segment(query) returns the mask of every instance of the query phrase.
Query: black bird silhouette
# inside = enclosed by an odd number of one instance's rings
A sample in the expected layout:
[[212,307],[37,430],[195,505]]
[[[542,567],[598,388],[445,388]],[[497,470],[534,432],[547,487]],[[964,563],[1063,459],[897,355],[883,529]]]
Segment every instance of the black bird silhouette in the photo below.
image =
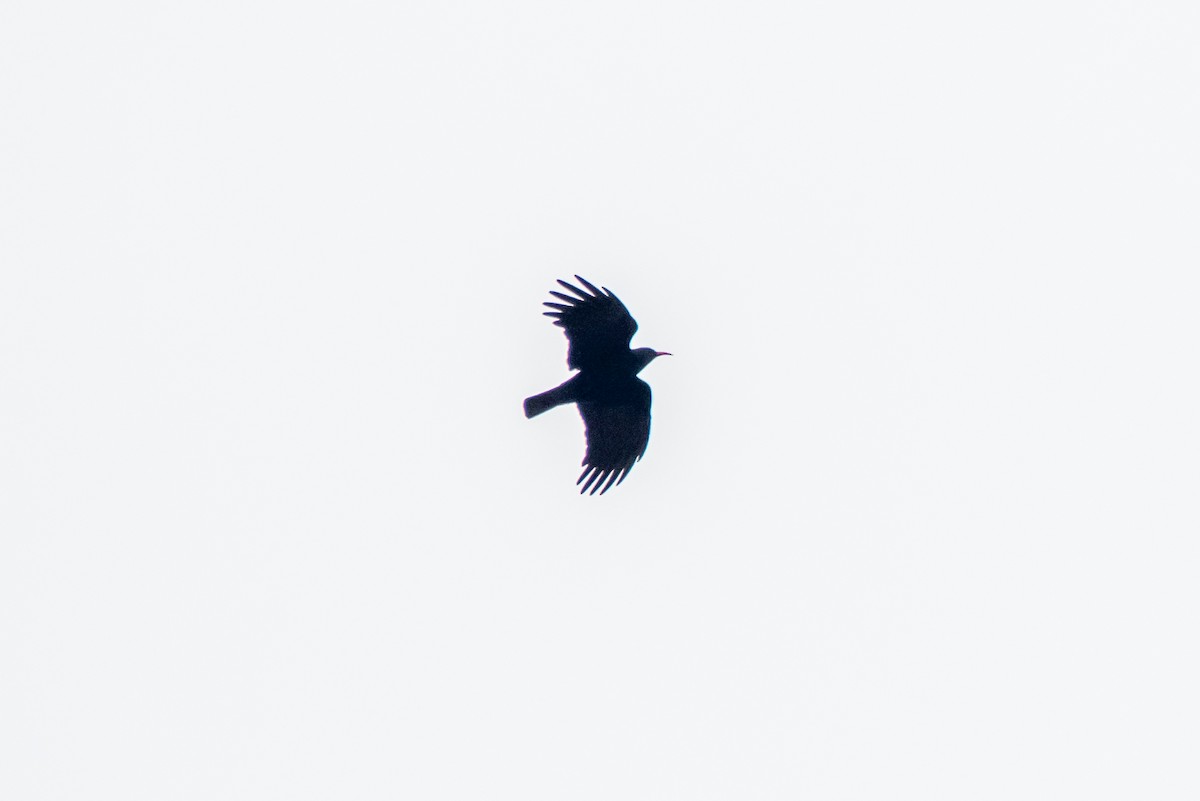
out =
[[598,289],[577,274],[576,278],[591,294],[563,280],[557,282],[576,297],[553,291],[549,292],[563,303],[545,302],[553,311],[543,313],[555,319],[554,324],[563,328],[569,342],[567,362],[569,369],[578,369],[579,373],[554,389],[525,399],[524,410],[528,419],[560,405],[576,403],[585,425],[587,446],[582,473],[576,483],[583,485],[580,491],[603,494],[616,483],[620,484],[647,449],[650,430],[651,388],[636,375],[658,356],[671,354],[647,348],[630,349],[629,344],[638,326],[623,303],[607,288]]

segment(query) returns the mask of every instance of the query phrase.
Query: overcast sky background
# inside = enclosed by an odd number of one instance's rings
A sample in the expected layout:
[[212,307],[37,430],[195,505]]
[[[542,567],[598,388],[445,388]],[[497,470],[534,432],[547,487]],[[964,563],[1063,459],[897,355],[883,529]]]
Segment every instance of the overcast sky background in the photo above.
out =
[[[1200,426],[1197,422],[1200,10],[1186,2],[820,3],[10,2],[0,9],[0,790],[7,799],[1020,799],[1197,797]],[[566,379],[565,339],[539,312],[555,279],[577,273],[618,293],[641,324],[634,344],[675,352],[642,373],[655,390],[651,446],[628,480],[602,498],[575,495],[583,427],[572,408],[525,421],[520,400]]]

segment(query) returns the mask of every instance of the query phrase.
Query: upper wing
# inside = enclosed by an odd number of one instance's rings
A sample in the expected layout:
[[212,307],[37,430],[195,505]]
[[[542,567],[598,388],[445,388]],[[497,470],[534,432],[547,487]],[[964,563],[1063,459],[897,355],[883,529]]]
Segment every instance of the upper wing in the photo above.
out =
[[576,274],[576,278],[592,295],[560,279],[558,283],[579,297],[573,297],[553,290],[549,293],[565,303],[547,302],[543,304],[555,310],[543,313],[555,319],[554,324],[564,328],[569,344],[567,364],[569,368],[582,370],[596,364],[601,364],[630,347],[629,343],[637,329],[637,324],[621,301],[606,288],[600,290]]
[[627,383],[620,384],[604,402],[590,401],[576,403],[586,427],[587,452],[583,462],[584,469],[577,482],[582,485],[581,494],[591,488],[591,494],[606,492],[615,483],[619,484],[646,451],[650,432],[651,388],[638,378],[630,378]]

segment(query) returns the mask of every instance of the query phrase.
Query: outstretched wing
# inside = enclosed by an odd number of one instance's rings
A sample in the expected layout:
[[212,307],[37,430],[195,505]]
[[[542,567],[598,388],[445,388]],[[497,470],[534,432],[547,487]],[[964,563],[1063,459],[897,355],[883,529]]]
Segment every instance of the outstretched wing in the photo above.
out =
[[646,451],[650,432],[651,389],[648,384],[635,377],[616,388],[604,402],[582,401],[577,404],[586,428],[587,451],[583,463],[584,469],[577,482],[582,485],[581,494],[591,489],[591,494],[606,492],[614,483],[619,484]]
[[576,297],[555,291],[549,293],[564,302],[547,302],[543,304],[555,310],[543,313],[555,319],[554,324],[564,328],[569,344],[567,364],[569,368],[583,370],[603,363],[628,350],[629,343],[637,329],[637,324],[621,301],[606,288],[599,289],[577,275],[576,279],[592,294],[560,279],[559,284],[573,293]]

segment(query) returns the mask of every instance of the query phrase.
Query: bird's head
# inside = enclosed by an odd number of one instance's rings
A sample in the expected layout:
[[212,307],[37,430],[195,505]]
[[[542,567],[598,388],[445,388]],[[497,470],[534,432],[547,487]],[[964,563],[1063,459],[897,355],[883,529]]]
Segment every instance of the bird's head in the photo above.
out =
[[671,353],[665,352],[658,352],[651,348],[639,348],[632,351],[635,363],[637,367],[635,374],[645,368],[651,361],[660,356],[672,355]]

